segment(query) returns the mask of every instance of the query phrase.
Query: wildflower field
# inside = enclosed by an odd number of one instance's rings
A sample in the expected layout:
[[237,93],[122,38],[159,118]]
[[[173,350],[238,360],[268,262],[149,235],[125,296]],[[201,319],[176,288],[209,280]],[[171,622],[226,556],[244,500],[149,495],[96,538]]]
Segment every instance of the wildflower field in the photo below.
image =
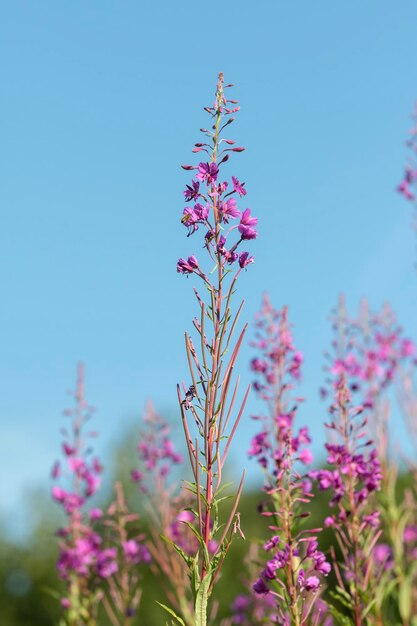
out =
[[[6,525],[0,539],[0,626],[260,626],[267,623],[288,626],[417,626],[417,326],[403,327],[392,302],[372,303],[365,292],[356,303],[343,295],[343,284],[331,294],[332,308],[306,302],[306,335],[317,332],[309,323],[310,308],[319,307],[328,340],[316,357],[320,380],[312,410],[305,390],[306,360],[290,304],[279,293],[285,279],[307,300],[316,289],[292,277],[292,263],[275,266],[274,247],[285,249],[287,209],[273,206],[280,184],[280,163],[271,164],[272,176],[255,181],[261,170],[239,172],[247,153],[240,126],[246,88],[215,69],[196,86],[192,77],[182,77],[184,98],[180,108],[186,119],[197,109],[201,126],[175,138],[174,152],[177,156],[175,223],[181,245],[165,265],[169,278],[159,278],[154,259],[165,255],[158,242],[166,215],[158,203],[166,172],[150,191],[155,204],[141,213],[141,231],[137,236],[137,257],[128,260],[137,266],[140,307],[149,311],[149,323],[140,330],[162,373],[165,359],[176,382],[170,386],[158,373],[143,410],[119,436],[113,447],[113,461],[100,445],[103,422],[88,380],[94,375],[87,359],[74,362],[68,403],[54,423],[54,447],[45,444],[48,487],[18,506],[30,519],[26,537],[11,538]],[[406,139],[396,177],[387,185],[405,213],[417,203],[417,109]],[[168,145],[163,125],[170,125],[170,94],[166,86],[165,120],[155,117],[148,88],[139,92],[149,99],[146,123],[155,128],[156,154]],[[261,70],[255,102],[244,120],[252,142],[256,142],[258,119],[275,104],[262,100],[262,82],[268,80]],[[162,339],[177,311],[187,322],[177,340],[175,354]],[[339,217],[337,246],[351,258],[357,257],[356,240],[345,237],[343,218]],[[162,311],[144,281],[151,280],[160,293],[168,282],[178,284],[178,297],[161,296]],[[268,186],[270,209],[259,211],[250,194],[255,185]],[[417,284],[395,278],[396,287],[413,302],[417,293]],[[310,252],[288,235],[297,256],[308,266]],[[160,166],[148,155],[142,165],[144,175]],[[285,120],[276,118],[270,141],[276,141]],[[268,213],[280,211],[280,233],[275,231]],[[303,185],[303,159],[296,163],[298,185]],[[170,409],[163,411],[158,391],[170,400]],[[144,378],[150,356],[141,350]],[[334,253],[325,263],[336,268],[340,262]],[[152,254],[143,254],[144,240],[152,242]],[[109,228],[117,238],[116,219]],[[320,150],[320,146],[303,146],[303,150]],[[249,278],[256,269],[256,285]]]

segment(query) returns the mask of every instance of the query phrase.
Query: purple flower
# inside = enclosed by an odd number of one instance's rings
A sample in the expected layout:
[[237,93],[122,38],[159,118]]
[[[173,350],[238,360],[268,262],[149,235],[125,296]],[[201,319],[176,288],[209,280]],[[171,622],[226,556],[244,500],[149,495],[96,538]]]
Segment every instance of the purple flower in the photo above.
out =
[[195,232],[198,228],[198,224],[203,224],[207,220],[209,213],[209,208],[206,204],[205,206],[198,203],[193,208],[189,207],[185,207],[181,221],[189,229],[188,236],[189,236]]
[[228,223],[230,218],[240,217],[240,212],[237,208],[236,204],[236,200],[233,196],[226,201],[221,204],[220,211],[220,216],[224,223]]
[[122,543],[123,552],[128,561],[135,564],[139,563],[140,557],[140,547],[138,543],[133,540],[129,540]]
[[256,593],[260,595],[264,595],[269,593],[269,590],[265,582],[262,578],[259,578],[253,585],[253,589]]
[[116,561],[117,557],[117,552],[116,548],[107,548],[102,551],[98,554],[95,568],[98,575],[103,578],[107,578],[111,576],[118,571],[118,566]]
[[238,612],[242,612],[246,610],[249,606],[250,604],[250,600],[249,596],[243,595],[238,595],[235,599],[232,604],[232,610]]
[[269,551],[270,550],[277,545],[280,541],[280,537],[277,535],[274,536],[270,538],[263,546],[265,551]]
[[192,180],[191,183],[191,187],[190,185],[186,185],[186,189],[183,193],[187,202],[197,199],[200,195],[199,191],[200,183],[197,181]]
[[94,508],[89,511],[89,517],[91,521],[97,521],[97,520],[102,518],[103,517],[103,513],[101,509],[99,508]]
[[189,256],[187,261],[181,258],[178,260],[177,267],[177,272],[185,274],[189,274],[194,272],[199,267],[198,262],[195,256],[191,255],[192,256]]
[[64,502],[68,494],[65,490],[58,486],[54,486],[51,491],[52,495],[53,498],[58,502]]
[[417,541],[417,526],[415,525],[410,525],[405,527],[403,538],[405,543],[412,543]]
[[391,547],[384,543],[380,543],[375,546],[372,552],[373,561],[377,569],[381,569],[387,571],[392,569],[394,565],[393,557],[393,553]]
[[242,269],[246,267],[248,265],[252,263],[254,263],[254,256],[249,256],[249,253],[245,251],[239,254],[239,264]]
[[181,222],[189,229],[188,236],[194,233],[198,228],[198,217],[194,209],[190,207],[185,207],[183,211],[183,216]]
[[240,183],[239,181],[236,177],[232,176],[232,182],[234,190],[235,191],[242,197],[242,196],[246,195],[247,191],[244,187],[245,183]]
[[240,233],[243,240],[248,240],[257,238],[257,232],[254,226],[256,226],[259,218],[252,217],[251,213],[248,207],[242,214],[240,222],[238,229]]
[[68,456],[73,455],[76,451],[76,449],[65,442],[62,445],[63,451],[66,456]]
[[415,199],[414,193],[411,191],[410,186],[408,181],[407,181],[405,177],[397,187],[397,191],[405,197],[406,199],[411,201]]
[[133,482],[140,482],[144,477],[144,473],[138,470],[132,470],[131,473],[131,478]]
[[268,433],[264,431],[254,436],[251,442],[251,445],[248,451],[248,456],[258,456],[262,454],[271,447],[268,440]]
[[198,166],[198,171],[197,178],[201,181],[206,181],[207,185],[213,184],[216,182],[219,171],[218,165],[214,162],[206,163],[201,162]]
[[319,588],[320,584],[320,579],[316,576],[309,576],[305,581],[305,589],[308,591],[315,591]]
[[331,565],[327,562],[325,555],[321,552],[317,551],[313,558],[314,560],[314,569],[318,572],[326,576],[330,573],[331,569]]
[[177,521],[181,522],[185,522],[192,523],[195,519],[193,514],[192,512],[187,510],[182,510],[177,516]]
[[301,450],[298,456],[299,459],[303,464],[308,465],[312,463],[314,458],[310,450],[306,448],[302,450]]
[[380,512],[376,511],[370,514],[366,515],[363,516],[363,523],[373,528],[377,528],[379,526],[379,522]]

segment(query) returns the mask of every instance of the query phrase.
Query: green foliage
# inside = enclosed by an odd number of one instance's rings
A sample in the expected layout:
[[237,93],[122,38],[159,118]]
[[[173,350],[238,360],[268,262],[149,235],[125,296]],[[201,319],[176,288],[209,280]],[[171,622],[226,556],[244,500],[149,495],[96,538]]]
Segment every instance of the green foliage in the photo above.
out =
[[[55,565],[58,553],[54,534],[59,523],[56,507],[45,498],[38,496],[33,499],[38,525],[23,545],[16,545],[0,537],[0,602],[1,626],[58,626],[62,615],[56,592],[64,589],[57,575]],[[249,545],[246,541],[234,541],[222,568],[222,573],[214,592],[214,599],[220,604],[216,624],[229,615],[229,607],[236,595],[246,591],[242,577],[243,564]],[[161,616],[164,606],[169,604],[162,591],[162,586],[152,573],[148,572],[143,584],[143,592],[138,614],[132,622],[132,626],[160,626],[166,622]],[[269,520],[257,514],[257,507],[263,495],[259,492],[243,493],[239,506],[242,522],[242,528],[247,538],[264,541],[268,534]],[[402,623],[398,607],[399,602],[405,615],[408,611],[409,583],[399,587],[402,595],[392,604],[393,583],[388,593],[389,598],[375,600],[385,602],[385,613],[393,626]],[[350,610],[346,605],[346,596],[339,590],[331,595],[335,606],[332,610],[336,625],[351,626],[352,620],[345,614]],[[320,492],[311,504],[311,524],[318,527],[327,508],[327,494]],[[194,593],[195,606],[201,607],[201,624],[205,624],[203,606],[207,589],[202,586],[197,572],[191,582]],[[184,620],[170,611],[169,626],[183,626]],[[322,534],[324,552],[329,549],[332,538],[331,530]],[[327,579],[328,589],[336,589],[337,583],[332,572]],[[111,626],[103,612],[99,618],[99,626]],[[417,626],[417,616],[411,615],[410,626]],[[131,494],[133,507],[137,507],[137,494]],[[400,490],[406,481],[400,477]]]

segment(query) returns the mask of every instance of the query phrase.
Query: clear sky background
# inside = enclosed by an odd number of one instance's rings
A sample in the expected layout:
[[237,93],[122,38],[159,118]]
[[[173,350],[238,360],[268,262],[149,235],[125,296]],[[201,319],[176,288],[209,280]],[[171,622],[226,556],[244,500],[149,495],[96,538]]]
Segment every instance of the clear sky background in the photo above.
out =
[[[73,386],[77,360],[86,362],[88,400],[97,407],[96,426],[101,432],[99,448],[104,458],[151,396],[159,410],[176,414],[175,384],[187,374],[182,335],[196,312],[191,281],[175,273],[176,258],[200,249],[199,237],[188,239],[179,221],[183,206],[182,192],[189,177],[178,165],[191,160],[191,145],[199,139],[198,129],[207,123],[202,107],[212,103],[216,76],[221,69],[236,86],[233,93],[243,107],[230,134],[248,150],[234,157],[230,173],[247,182],[247,204],[259,218],[259,239],[251,246],[257,261],[241,279],[238,293],[247,299],[244,317],[250,320],[259,307],[263,290],[268,290],[276,308],[288,303],[296,341],[306,358],[302,393],[308,398],[301,415],[313,430],[318,456],[323,439],[324,410],[316,393],[322,378],[322,352],[331,339],[327,316],[341,290],[354,311],[365,294],[374,308],[389,300],[412,338],[417,339],[417,281],[410,207],[394,192],[406,158],[405,139],[417,91],[417,4],[414,0],[282,1],[200,3],[185,1],[2,1],[0,8],[0,294],[0,470],[1,482],[0,517],[11,527],[22,514],[17,512],[31,488],[48,484],[49,469],[58,452],[62,410],[69,403],[65,391]],[[245,417],[236,446],[238,465],[243,462],[253,424]],[[247,364],[252,352],[245,346],[239,363],[245,382],[250,380]]]

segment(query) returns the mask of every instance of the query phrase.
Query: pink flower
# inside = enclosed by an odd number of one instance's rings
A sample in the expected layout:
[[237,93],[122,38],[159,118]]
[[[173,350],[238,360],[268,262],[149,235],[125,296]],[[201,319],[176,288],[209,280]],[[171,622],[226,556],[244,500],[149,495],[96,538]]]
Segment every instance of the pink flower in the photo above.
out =
[[102,518],[103,517],[103,513],[101,509],[99,508],[94,508],[89,511],[89,517],[91,521],[97,521],[97,520]]
[[206,181],[207,185],[215,183],[219,172],[219,168],[215,162],[209,163],[199,163],[198,167],[198,171],[197,178],[201,181]]
[[68,459],[68,463],[70,470],[80,476],[85,472],[86,466],[85,461],[80,458],[72,457]]
[[139,563],[140,548],[139,544],[133,540],[129,540],[122,543],[123,552],[127,559],[133,563]]
[[405,542],[407,543],[416,542],[417,540],[417,526],[413,525],[409,526],[407,526],[404,531],[404,535],[403,537]]
[[245,251],[239,254],[239,264],[242,269],[246,267],[250,264],[255,262],[254,261],[254,256],[249,256],[249,253]]
[[246,195],[247,191],[244,187],[245,183],[240,183],[238,179],[236,177],[232,176],[232,181],[234,189],[241,197],[245,195]]
[[187,510],[182,510],[177,516],[177,521],[182,522],[188,522],[190,523],[194,521],[194,516],[192,512]]
[[315,591],[319,588],[320,584],[320,579],[316,576],[309,576],[305,581],[305,589],[308,591]]
[[133,482],[139,482],[143,479],[144,475],[141,471],[137,470],[132,470],[131,473],[131,478]]
[[302,450],[301,450],[298,457],[301,462],[306,465],[308,465],[312,463],[314,458],[310,450],[306,448]]
[[96,566],[96,570],[98,575],[103,578],[108,578],[118,571],[118,566],[116,560],[117,556],[117,552],[116,548],[107,548],[99,553],[97,557]]
[[60,487],[58,486],[54,486],[51,491],[52,495],[52,496],[55,500],[59,502],[63,502],[67,496],[68,495],[66,491]]
[[186,189],[183,193],[187,202],[197,199],[200,195],[199,191],[200,183],[197,181],[192,180],[190,185],[186,185]]
[[64,442],[62,445],[63,451],[66,456],[69,456],[75,453],[75,448]]
[[195,256],[191,255],[192,256],[189,256],[187,261],[181,258],[178,260],[177,267],[177,272],[185,274],[189,274],[194,272],[199,267],[198,262]]
[[238,229],[241,235],[241,238],[245,240],[254,239],[257,237],[257,230],[253,227],[257,226],[258,218],[251,216],[251,212],[249,208],[246,208],[241,217],[240,223]]
[[408,179],[403,179],[397,188],[397,191],[405,197],[406,199],[411,201],[415,199],[414,193],[411,190],[409,185],[409,181],[406,180]]
[[236,203],[236,199],[233,197],[222,203],[220,211],[220,215],[225,223],[228,223],[230,218],[235,218],[240,216],[240,212],[237,208]]

